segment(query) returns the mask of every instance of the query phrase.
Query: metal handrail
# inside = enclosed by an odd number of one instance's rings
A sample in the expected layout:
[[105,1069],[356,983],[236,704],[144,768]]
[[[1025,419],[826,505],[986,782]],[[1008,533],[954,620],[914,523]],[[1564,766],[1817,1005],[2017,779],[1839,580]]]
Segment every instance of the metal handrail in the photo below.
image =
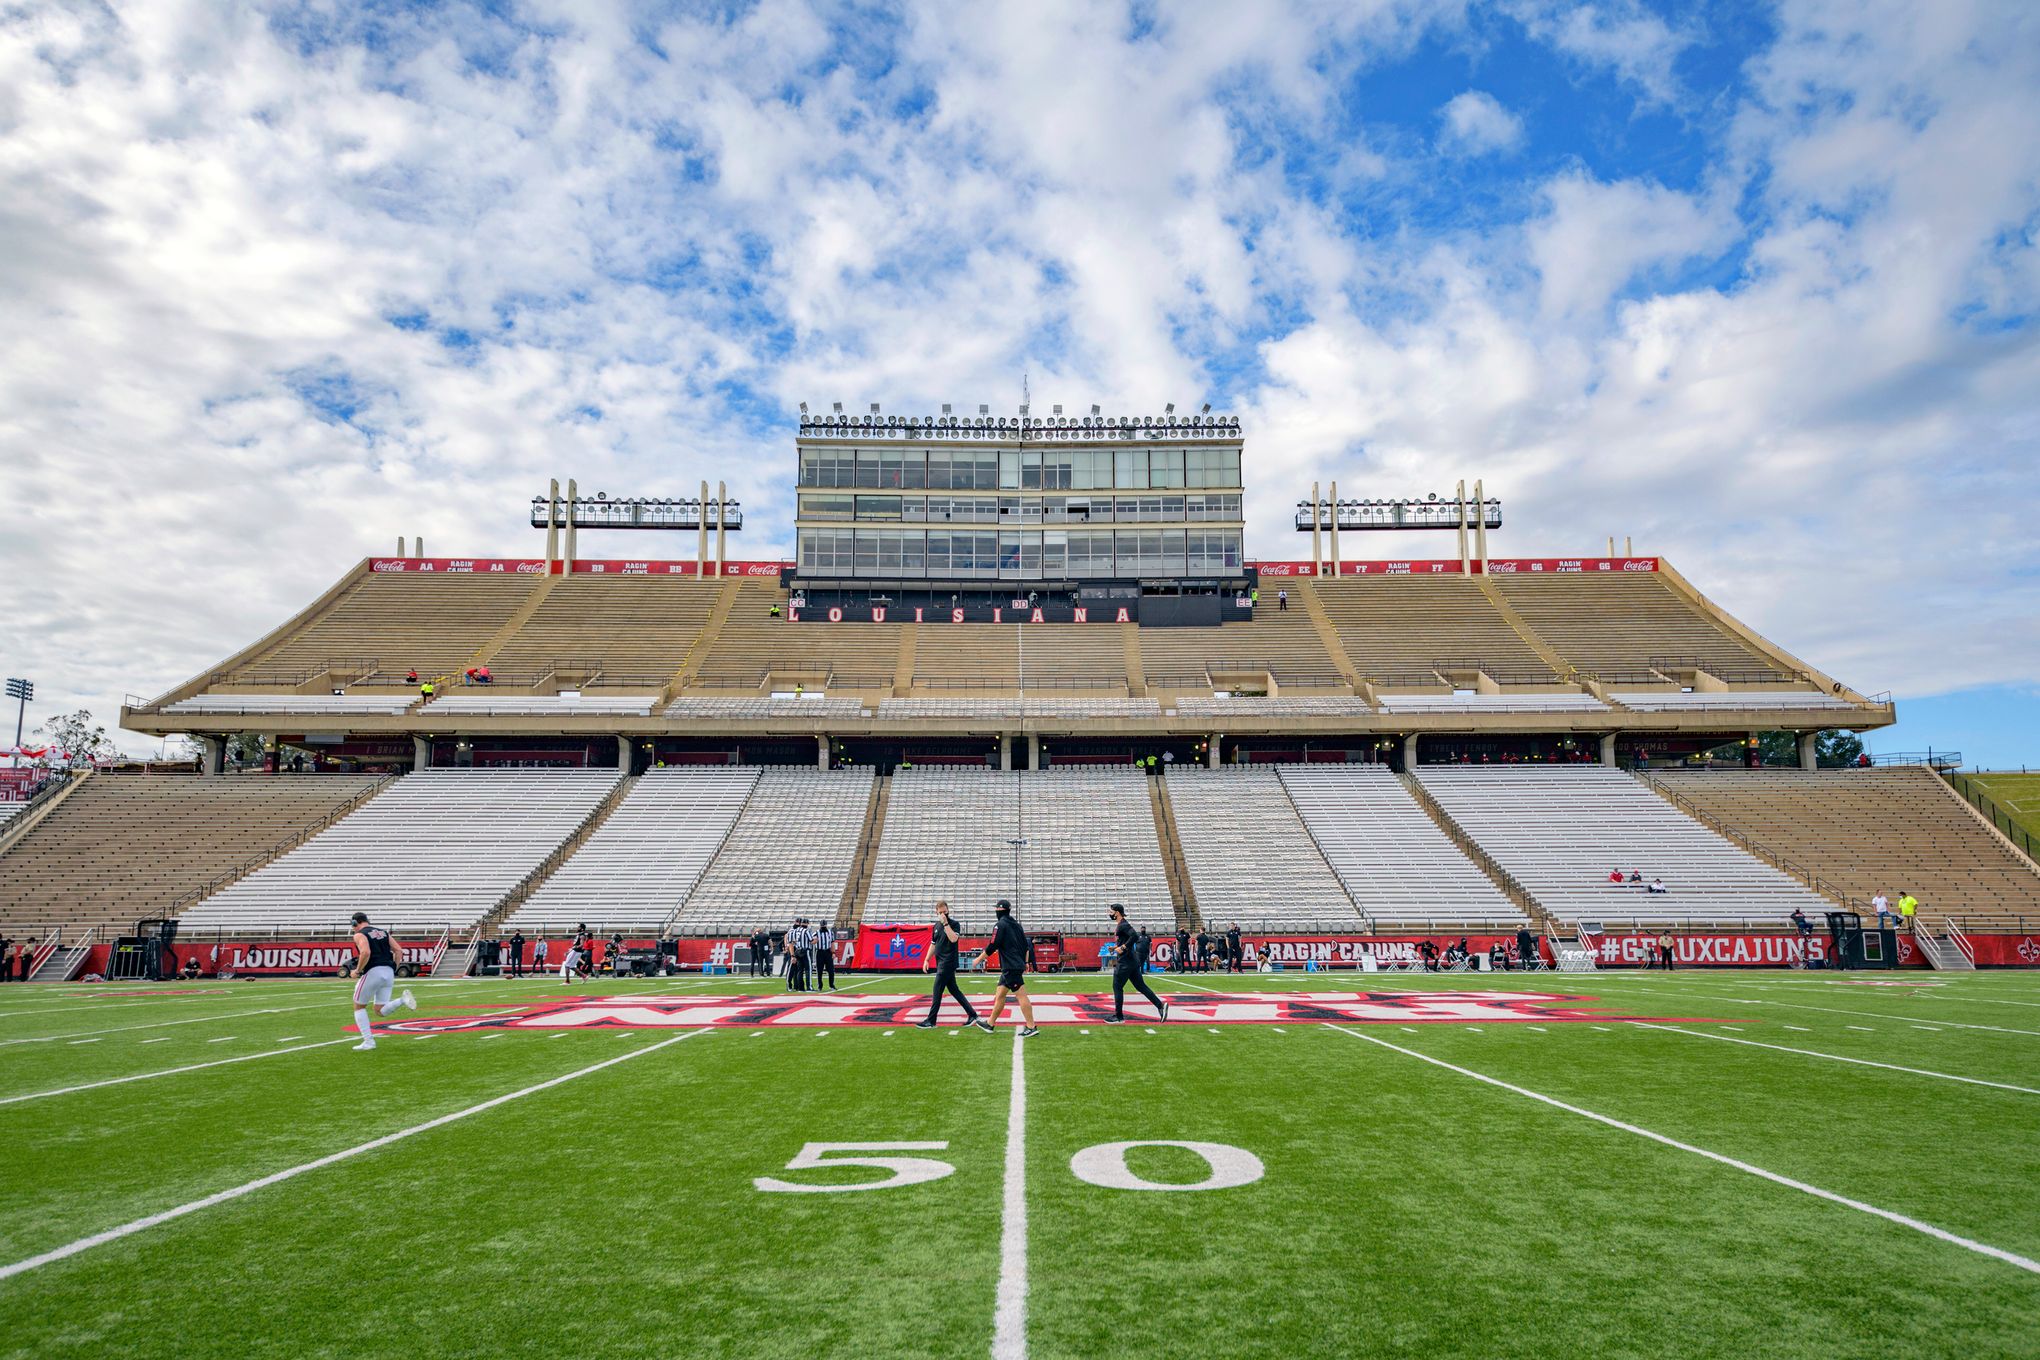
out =
[[1944,918],[1948,938],[1973,967],[1975,962],[1975,949],[1954,918]]
[[1943,771],[1943,775],[1955,791],[1986,817],[1994,828],[2030,859],[2040,860],[2040,843],[2032,834],[2019,824],[1991,797],[1977,789],[1974,776]]

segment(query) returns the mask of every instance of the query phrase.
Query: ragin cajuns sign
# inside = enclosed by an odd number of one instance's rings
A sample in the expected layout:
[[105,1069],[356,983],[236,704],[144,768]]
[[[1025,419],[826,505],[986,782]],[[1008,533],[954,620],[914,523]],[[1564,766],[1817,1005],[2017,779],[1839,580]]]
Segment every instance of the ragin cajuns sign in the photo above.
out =
[[[492,1001],[490,1014],[420,1018],[395,1022],[387,1028],[403,1033],[442,1033],[469,1030],[847,1026],[894,1027],[914,1024],[927,1013],[929,996],[918,992],[908,995],[619,996],[548,999],[509,1011]],[[1212,993],[1169,997],[1171,1022],[1213,1024],[1586,1022],[1653,1018],[1580,1009],[1578,1003],[1595,1003],[1597,999],[1579,995],[1468,991],[1434,992]],[[1109,994],[1061,995],[1043,993],[1032,998],[1037,1023],[1053,1025],[1092,1025],[1113,1014]],[[1146,1012],[1136,1001],[1135,1014]]]
[[[173,947],[178,965],[195,956],[205,972],[225,971],[245,975],[320,973],[337,973],[354,959],[356,950],[350,941],[287,941],[252,943],[226,942],[216,945],[199,942],[185,942]],[[436,947],[430,943],[402,943],[402,961],[422,966],[432,963]]]

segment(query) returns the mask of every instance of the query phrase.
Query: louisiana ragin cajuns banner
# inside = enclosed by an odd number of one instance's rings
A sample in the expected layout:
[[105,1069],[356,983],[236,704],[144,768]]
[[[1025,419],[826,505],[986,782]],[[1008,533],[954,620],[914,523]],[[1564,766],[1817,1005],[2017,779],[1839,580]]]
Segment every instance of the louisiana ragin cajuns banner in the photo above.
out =
[[[545,998],[512,1009],[499,1000],[477,1004],[471,1013],[400,1020],[386,1027],[404,1033],[445,1033],[469,1030],[680,1029],[703,1027],[896,1027],[915,1024],[928,1012],[929,995],[920,991],[888,995],[769,992],[744,996],[660,995]],[[1171,1024],[1441,1023],[1602,1022],[1652,1018],[1603,1008],[1597,998],[1582,995],[1476,991],[1374,992],[1176,993],[1168,998]],[[1031,998],[1036,1024],[1088,1026],[1102,1023],[1114,1006],[1110,993],[1062,994],[1045,991]],[[1152,1014],[1144,1002],[1128,1001],[1128,1018]]]
[[[231,972],[239,975],[336,974],[354,958],[356,952],[350,940],[324,941],[208,942],[199,941],[179,942],[172,949],[178,967],[195,957],[205,973]],[[403,962],[426,966],[434,960],[436,941],[399,942]]]

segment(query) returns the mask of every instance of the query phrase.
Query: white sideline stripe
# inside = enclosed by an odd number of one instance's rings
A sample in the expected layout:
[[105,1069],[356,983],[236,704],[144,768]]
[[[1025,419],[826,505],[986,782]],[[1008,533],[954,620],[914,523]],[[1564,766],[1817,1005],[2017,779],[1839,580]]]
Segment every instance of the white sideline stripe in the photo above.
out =
[[1794,1190],[1895,1223],[1934,1238],[2007,1263],[2033,1274],[2040,1274],[2040,1261],[1948,1232],[1933,1225],[1783,1175],[1527,1089],[1396,1044],[1376,1036],[1328,1023],[1325,1027],[1569,1113],[1684,1151]]
[[303,1045],[294,1048],[276,1049],[226,1059],[203,1062],[174,1068],[107,1079],[39,1092],[0,1098],[0,1106],[123,1084],[225,1065],[278,1056],[348,1042],[350,1037]]
[[1004,1172],[1001,1243],[1001,1268],[995,1307],[995,1329],[991,1350],[992,1360],[1025,1360],[1026,1354],[1026,1309],[1028,1284],[1026,1195],[1025,1190],[1025,1128],[1026,1102],[1023,1041],[1016,1027],[1013,1045],[1013,1066]]
[[198,1023],[211,1023],[252,1016],[267,1015],[316,1008],[331,1007],[335,1004],[329,1001],[290,1007],[264,1009],[219,1016],[200,1017],[165,1021],[69,1034],[0,1040],[0,1047],[28,1043],[46,1043],[82,1037]]
[[679,1034],[655,1044],[626,1053],[358,1145],[119,1226],[38,1255],[0,1267],[0,1280],[7,1279],[210,1207],[230,1201],[309,1172],[318,1170],[449,1124],[712,1031],[704,1028]]
[[1657,1023],[1632,1021],[1637,1027],[1678,1033],[1704,1038],[1875,1068],[2040,1096],[2040,1090],[2010,1084],[1844,1056],[1755,1041]]
[[1216,994],[1227,994],[1234,989],[1219,989],[1188,981],[1182,978],[1164,974],[1160,975],[1164,980],[1178,985],[1190,987],[1200,991]]

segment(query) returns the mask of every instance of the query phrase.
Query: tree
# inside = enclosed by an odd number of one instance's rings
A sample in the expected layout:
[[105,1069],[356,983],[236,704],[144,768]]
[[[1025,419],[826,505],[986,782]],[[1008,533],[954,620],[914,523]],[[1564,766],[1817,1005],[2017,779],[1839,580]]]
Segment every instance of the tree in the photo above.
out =
[[[1816,763],[1821,768],[1841,768],[1855,764],[1864,751],[1861,739],[1853,733],[1838,729],[1829,729],[1818,732],[1816,740]],[[1759,735],[1762,764],[1769,766],[1794,766],[1798,765],[1797,734],[1790,732],[1764,732]]]
[[90,711],[83,709],[47,720],[34,731],[51,748],[35,762],[42,768],[72,768],[111,759],[118,755],[117,747],[102,725],[95,724]]

